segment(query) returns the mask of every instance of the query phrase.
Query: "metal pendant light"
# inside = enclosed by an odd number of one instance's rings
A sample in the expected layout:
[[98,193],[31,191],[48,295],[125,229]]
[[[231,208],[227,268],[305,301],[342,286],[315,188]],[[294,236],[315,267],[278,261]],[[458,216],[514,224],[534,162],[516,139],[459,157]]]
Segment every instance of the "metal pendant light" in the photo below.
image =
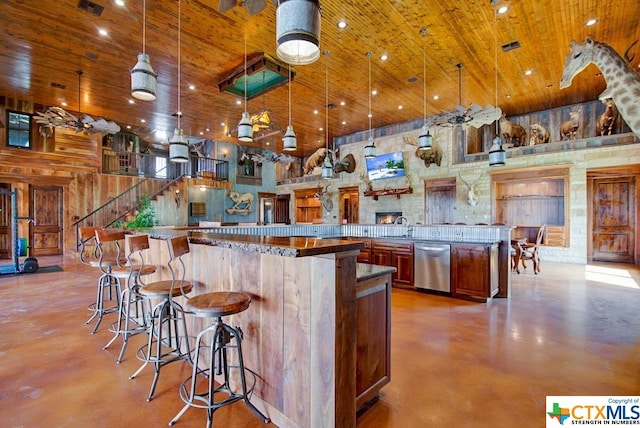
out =
[[142,53],[138,54],[137,62],[131,72],[131,95],[135,98],[146,101],[152,101],[156,99],[157,76],[150,63],[150,59],[145,50],[146,44],[146,0],[143,0],[143,40]]
[[424,122],[418,140],[418,146],[420,150],[432,150],[432,137],[429,132],[429,128],[427,122],[427,104],[426,81],[426,40],[427,30],[428,29],[424,28],[419,31],[423,38],[423,94],[424,98],[423,109]]
[[320,56],[319,42],[321,21],[320,4],[318,0],[279,0],[276,12],[276,38],[277,44],[276,53],[279,58],[288,64],[305,65],[315,62]]
[[181,93],[180,85],[181,83],[181,39],[180,35],[181,31],[181,4],[180,0],[178,2],[178,67],[177,78],[178,110],[176,114],[177,118],[177,126],[174,130],[174,134],[169,143],[169,158],[171,162],[180,163],[188,162],[189,154],[188,142],[184,136],[184,132],[181,126],[181,118],[182,114],[180,105]]
[[[496,135],[492,143],[492,145],[489,151],[489,167],[498,166],[504,166],[506,163],[506,152],[503,147],[499,132],[499,118],[495,123],[496,129],[495,133]],[[496,110],[498,107],[498,71],[497,54],[498,50],[497,35],[497,6],[494,10],[494,60],[495,82],[495,102]],[[495,7],[498,2],[497,0],[492,0],[491,2]]]
[[[247,72],[247,23],[245,18],[244,52],[245,61],[244,66],[244,111],[242,114],[242,116],[237,128],[238,132],[238,139],[243,142],[253,142],[253,126],[251,122],[251,118],[248,112],[247,107],[247,83],[248,79]],[[246,11],[245,16],[246,18]]]
[[289,123],[287,127],[286,131],[283,137],[283,151],[293,151],[297,149],[297,138],[293,128],[292,122],[291,107],[291,93],[292,89],[291,87],[292,83],[291,70],[290,66],[288,71],[289,81],[289,93],[288,91],[289,98],[288,102],[289,114]]
[[331,154],[329,150],[329,104],[329,86],[328,67],[329,51],[324,51],[325,58],[325,123],[326,145],[326,152],[321,171],[321,175],[323,179],[333,179],[333,166],[331,160]]
[[371,101],[372,97],[371,82],[371,62],[372,52],[367,52],[368,62],[368,70],[369,88],[368,86],[369,94],[369,110],[368,114],[369,124],[369,135],[367,144],[364,148],[364,158],[374,158],[376,155],[376,148],[372,133],[372,122]]

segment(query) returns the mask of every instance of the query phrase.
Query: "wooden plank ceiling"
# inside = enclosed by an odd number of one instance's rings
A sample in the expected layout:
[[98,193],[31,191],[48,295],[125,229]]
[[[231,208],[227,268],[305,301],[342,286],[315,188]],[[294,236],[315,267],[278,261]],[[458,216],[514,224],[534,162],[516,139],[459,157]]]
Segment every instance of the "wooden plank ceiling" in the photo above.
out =
[[[296,77],[292,85],[292,116],[299,143],[295,156],[306,156],[325,143],[325,85],[328,75],[329,103],[337,106],[329,111],[329,138],[368,130],[368,60],[366,53],[371,50],[371,87],[379,92],[372,99],[372,124],[373,128],[423,117],[423,49],[426,45],[426,83],[429,115],[463,106],[495,104],[494,34],[499,46],[517,40],[522,47],[508,52],[498,51],[498,103],[508,116],[596,99],[606,85],[594,65],[579,75],[569,89],[558,89],[564,61],[571,40],[584,41],[586,35],[609,44],[622,54],[640,35],[640,2],[633,0],[501,0],[497,6],[510,6],[507,13],[496,18],[491,0],[374,0],[368,1],[322,0],[321,49],[329,52],[327,67],[324,56],[311,65],[295,67]],[[174,114],[178,108],[178,2],[174,0],[146,0],[146,50],[158,75],[158,100],[151,102],[137,101],[130,105],[130,72],[142,47],[142,0],[124,0],[124,7],[111,0],[96,0],[104,9],[99,17],[78,7],[78,0],[49,0],[31,1],[3,0],[0,4],[0,96],[55,107],[66,101],[68,111],[78,112],[78,70],[82,70],[80,106],[82,113],[115,121],[125,130],[127,125],[151,143],[154,130],[166,130],[170,136],[177,122]],[[181,0],[181,95],[182,125],[189,136],[237,142],[226,135],[235,128],[244,108],[235,96],[219,92],[216,85],[229,71],[243,63],[245,36],[248,53],[265,52],[275,57],[275,7],[270,1],[261,13],[251,16],[240,6],[223,13],[218,11],[218,1]],[[273,123],[285,128],[288,121],[288,85],[284,85],[248,102],[251,115],[269,109]],[[255,146],[281,151],[281,134],[255,142]],[[419,33],[422,27],[429,29],[425,40]],[[343,19],[348,26],[340,30],[336,24]],[[640,55],[636,55],[631,64],[637,69]],[[584,24],[594,17],[597,24],[588,27]],[[108,31],[108,36],[98,35],[99,28]],[[456,65],[463,63],[460,76]],[[629,55],[640,51],[636,45]]]

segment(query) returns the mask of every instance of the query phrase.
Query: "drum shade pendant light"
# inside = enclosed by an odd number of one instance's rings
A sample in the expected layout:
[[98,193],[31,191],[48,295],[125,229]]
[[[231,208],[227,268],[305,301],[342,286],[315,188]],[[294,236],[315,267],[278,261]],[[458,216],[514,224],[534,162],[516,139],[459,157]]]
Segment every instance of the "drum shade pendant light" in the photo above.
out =
[[424,98],[423,109],[424,122],[418,140],[418,146],[420,150],[428,150],[432,149],[432,137],[429,132],[429,128],[427,122],[427,104],[426,81],[426,41],[427,29],[423,28],[419,31],[423,38],[423,94]]
[[177,78],[178,110],[176,114],[177,118],[177,127],[175,128],[173,137],[169,140],[169,158],[171,162],[184,163],[188,161],[189,153],[188,142],[185,137],[183,129],[181,127],[181,117],[182,115],[180,102],[181,94],[180,84],[181,82],[181,39],[180,35],[181,31],[181,4],[180,0],[178,2],[178,59]]
[[276,12],[276,36],[277,46],[276,53],[279,58],[288,64],[305,65],[315,62],[320,56],[319,42],[321,21],[320,4],[318,0],[279,0]]
[[324,51],[325,59],[325,124],[326,146],[325,159],[324,157],[323,165],[321,171],[321,175],[323,179],[333,179],[333,166],[331,160],[331,154],[329,150],[329,113],[329,84],[328,69],[329,51]]
[[[244,56],[245,60],[244,67],[244,111],[242,114],[242,116],[237,128],[238,132],[238,139],[243,142],[253,142],[253,127],[250,116],[247,109],[247,83],[248,79],[247,70],[247,23],[245,18],[244,50]],[[245,14],[246,17],[246,11]]]
[[149,55],[146,54],[146,0],[143,0],[143,40],[142,53],[138,54],[137,62],[131,72],[131,95],[135,98],[146,101],[152,101],[156,99],[156,94],[157,76],[150,63]]
[[287,127],[286,131],[283,137],[283,151],[292,151],[296,150],[297,146],[297,138],[293,128],[292,122],[291,107],[291,93],[292,89],[291,86],[292,82],[291,73],[291,68],[290,66],[288,71],[289,83],[288,93],[289,99],[288,98],[289,119],[289,123]]
[[369,158],[374,158],[376,155],[376,148],[372,133],[372,117],[371,106],[372,102],[371,77],[371,64],[372,52],[367,52],[366,54],[368,58],[368,73],[369,85],[368,89],[369,93],[369,110],[368,114],[369,124],[369,135],[367,144],[364,148],[364,157],[368,159]]
[[[496,128],[495,135],[492,145],[489,151],[489,167],[498,166],[504,166],[506,163],[506,153],[502,145],[502,140],[499,133],[499,118],[495,123]],[[494,60],[495,82],[495,102],[496,108],[498,108],[498,70],[497,55],[498,51],[497,34],[497,6],[494,9]],[[499,0],[492,0],[490,4],[496,6]]]

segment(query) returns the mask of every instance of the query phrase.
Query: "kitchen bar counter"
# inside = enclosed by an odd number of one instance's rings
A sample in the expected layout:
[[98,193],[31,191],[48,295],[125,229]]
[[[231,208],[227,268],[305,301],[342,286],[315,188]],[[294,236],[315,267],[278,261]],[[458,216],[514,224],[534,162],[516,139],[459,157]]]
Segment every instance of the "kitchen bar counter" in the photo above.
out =
[[[190,254],[185,257],[187,277],[194,285],[193,295],[213,291],[243,291],[253,296],[249,309],[226,320],[229,324],[241,326],[244,333],[243,351],[246,366],[257,373],[258,377],[252,401],[280,427],[356,427],[356,355],[358,330],[357,307],[357,268],[356,257],[363,246],[360,242],[326,239],[223,235],[211,233],[159,228],[149,231],[151,238],[150,263],[165,265],[168,258],[167,237],[186,233],[190,238]],[[388,274],[388,267],[380,271],[360,270],[362,279]],[[188,328],[193,332],[201,330],[209,320],[192,319]],[[168,278],[167,268],[159,270],[151,280]]]

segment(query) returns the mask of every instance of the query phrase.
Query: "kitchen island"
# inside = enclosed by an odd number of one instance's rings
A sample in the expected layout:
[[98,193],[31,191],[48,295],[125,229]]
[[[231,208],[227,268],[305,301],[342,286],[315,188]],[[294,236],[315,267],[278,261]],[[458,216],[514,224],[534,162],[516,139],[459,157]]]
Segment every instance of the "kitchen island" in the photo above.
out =
[[[181,234],[189,235],[191,253],[185,258],[187,277],[194,285],[193,295],[213,291],[242,291],[251,295],[252,303],[247,311],[228,317],[228,324],[241,326],[244,333],[243,352],[246,366],[258,374],[252,402],[281,427],[355,427],[357,407],[375,396],[380,388],[389,381],[388,368],[370,367],[366,369],[380,374],[385,379],[372,381],[364,387],[365,393],[356,393],[357,348],[362,345],[357,316],[358,271],[362,284],[368,284],[365,290],[360,289],[360,297],[372,296],[381,290],[387,293],[365,305],[389,305],[390,275],[394,268],[358,269],[356,258],[364,244],[347,240],[220,234],[182,230],[158,229],[149,231],[151,238],[150,262],[165,266],[168,258],[167,238]],[[194,333],[204,327],[202,320],[190,319],[188,328]],[[159,269],[155,279],[168,278],[168,269]],[[388,337],[377,337],[377,346],[388,346]],[[375,277],[384,280],[371,283]],[[386,327],[380,331],[389,334]]]

